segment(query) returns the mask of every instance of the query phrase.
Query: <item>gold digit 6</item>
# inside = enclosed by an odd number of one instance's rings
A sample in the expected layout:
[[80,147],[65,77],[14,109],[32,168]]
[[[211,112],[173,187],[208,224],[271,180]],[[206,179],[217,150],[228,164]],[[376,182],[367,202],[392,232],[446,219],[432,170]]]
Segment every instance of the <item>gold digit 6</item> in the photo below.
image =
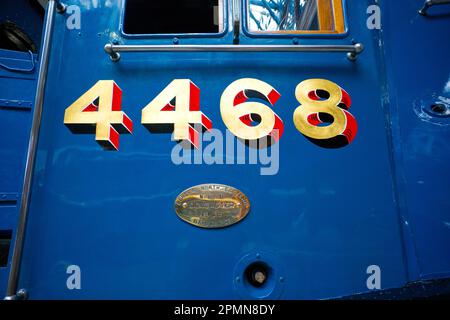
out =
[[221,97],[220,108],[222,118],[226,126],[234,135],[243,140],[257,142],[260,148],[265,147],[277,142],[281,138],[284,129],[284,125],[280,117],[268,106],[260,102],[252,101],[247,101],[250,99],[260,99],[268,103],[273,106],[281,95],[270,85],[258,79],[244,78],[235,81],[226,88]]

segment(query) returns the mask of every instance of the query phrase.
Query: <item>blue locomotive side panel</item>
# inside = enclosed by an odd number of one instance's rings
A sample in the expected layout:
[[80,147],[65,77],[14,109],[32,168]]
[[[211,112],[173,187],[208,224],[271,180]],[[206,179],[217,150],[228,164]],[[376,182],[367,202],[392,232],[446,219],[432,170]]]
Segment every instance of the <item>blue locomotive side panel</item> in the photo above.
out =
[[39,50],[44,9],[37,4],[33,5],[29,2],[19,1],[5,1],[0,4],[0,294],[5,295],[13,252],[14,242],[19,214],[19,207],[22,189],[23,175],[26,159],[33,107],[36,90],[36,85],[38,66],[37,55]]
[[389,89],[388,93],[389,99],[386,103],[390,109],[393,137],[393,141],[400,212],[403,220],[406,247],[409,252],[409,267],[411,280],[426,279],[448,278],[450,273],[450,256],[448,248],[450,243],[450,201],[448,197],[450,171],[447,165],[450,155],[448,143],[450,136],[450,60],[445,52],[450,48],[450,42],[443,40],[450,25],[450,4],[430,7],[426,16],[414,15],[415,10],[420,6],[420,0],[401,4],[402,10],[395,9],[400,6],[386,1],[382,10],[384,14],[384,29],[389,30],[385,35],[385,52]]
[[[16,289],[25,288],[30,299],[243,299],[326,299],[401,288],[409,283],[429,279],[446,279],[450,271],[448,177],[448,115],[450,109],[448,43],[441,39],[449,25],[444,6],[429,9],[428,17],[416,13],[424,1],[399,2],[346,0],[314,1],[225,1],[181,1],[177,9],[156,1],[94,1],[66,0],[64,13],[49,12],[54,21],[37,146],[28,202],[27,223]],[[426,47],[444,47],[428,59],[422,58]]]

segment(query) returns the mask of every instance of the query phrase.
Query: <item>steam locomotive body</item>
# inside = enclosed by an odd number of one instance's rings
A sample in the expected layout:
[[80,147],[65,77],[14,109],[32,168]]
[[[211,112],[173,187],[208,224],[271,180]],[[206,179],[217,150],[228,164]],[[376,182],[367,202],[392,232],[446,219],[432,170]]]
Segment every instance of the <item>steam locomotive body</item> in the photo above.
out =
[[30,1],[23,0],[0,3],[0,292],[8,299],[302,299],[427,297],[450,293],[450,168],[450,58],[450,1],[316,0],[191,0],[187,1],[99,0]]

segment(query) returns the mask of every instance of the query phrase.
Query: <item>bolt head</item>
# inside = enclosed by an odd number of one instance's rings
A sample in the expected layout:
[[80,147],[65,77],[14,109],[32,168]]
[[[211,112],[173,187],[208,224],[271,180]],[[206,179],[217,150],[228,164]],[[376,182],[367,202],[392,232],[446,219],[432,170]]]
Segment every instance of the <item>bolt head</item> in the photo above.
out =
[[28,297],[28,292],[24,289],[19,289],[16,294],[16,297],[20,300],[26,300]]

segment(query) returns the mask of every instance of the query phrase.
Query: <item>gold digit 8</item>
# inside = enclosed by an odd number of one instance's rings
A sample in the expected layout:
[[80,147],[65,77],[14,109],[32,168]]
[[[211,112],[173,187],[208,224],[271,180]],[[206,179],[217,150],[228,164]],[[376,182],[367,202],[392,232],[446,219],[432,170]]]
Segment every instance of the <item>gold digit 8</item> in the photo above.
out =
[[302,104],[295,110],[293,118],[295,126],[304,136],[317,145],[327,148],[337,148],[345,146],[351,143],[356,135],[358,128],[357,123],[352,114],[347,111],[351,105],[351,101],[350,97],[346,91],[333,82],[323,79],[310,79],[302,82],[296,87],[295,93],[297,100]]

